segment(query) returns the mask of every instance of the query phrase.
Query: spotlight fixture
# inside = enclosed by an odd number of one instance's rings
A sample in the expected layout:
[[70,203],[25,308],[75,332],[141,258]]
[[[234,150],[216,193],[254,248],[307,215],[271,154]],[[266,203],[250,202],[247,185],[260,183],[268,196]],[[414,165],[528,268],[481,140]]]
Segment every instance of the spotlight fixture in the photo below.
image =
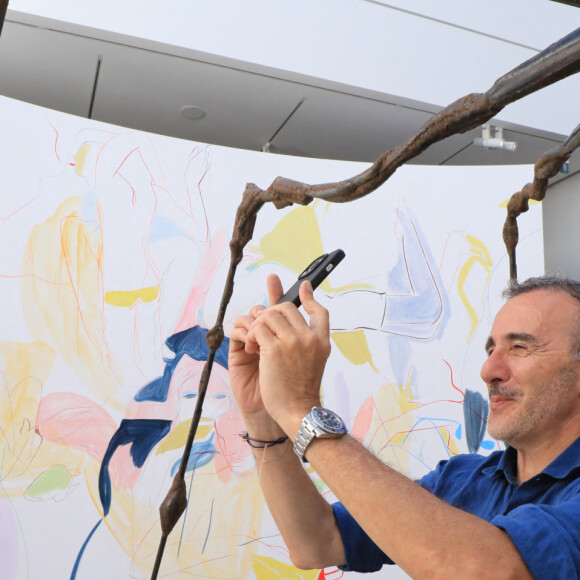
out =
[[202,107],[191,105],[181,107],[180,112],[182,116],[188,119],[193,120],[198,120],[204,118],[207,113]]
[[516,151],[517,147],[517,142],[513,141],[505,141],[503,135],[503,128],[489,125],[482,125],[482,138],[475,138],[473,144],[490,149],[495,149],[511,151]]

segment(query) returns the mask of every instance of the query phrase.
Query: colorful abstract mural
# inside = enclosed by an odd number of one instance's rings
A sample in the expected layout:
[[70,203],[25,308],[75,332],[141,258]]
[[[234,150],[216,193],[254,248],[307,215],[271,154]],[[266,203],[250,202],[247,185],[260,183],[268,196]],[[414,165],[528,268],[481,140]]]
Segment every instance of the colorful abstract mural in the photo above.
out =
[[[215,318],[229,261],[228,245],[236,209],[247,181],[267,186],[278,174],[310,183],[334,181],[360,172],[362,164],[286,157],[206,145],[127,130],[0,98],[2,181],[0,197],[0,489],[0,579],[92,578],[149,579],[161,533],[158,510],[177,468],[195,406],[199,378],[206,355],[205,334]],[[405,166],[373,195],[350,204],[332,205],[321,201],[279,211],[267,206],[260,214],[253,241],[246,247],[226,321],[226,335],[236,317],[266,299],[265,278],[276,271],[287,286],[316,255],[342,247],[347,258],[315,294],[331,313],[333,351],[322,384],[325,402],[347,420],[352,432],[386,462],[416,478],[445,458],[460,452],[488,452],[497,445],[484,433],[487,404],[478,371],[484,356],[483,344],[507,280],[508,265],[501,239],[505,200],[533,175],[530,167],[429,167]],[[159,578],[286,579],[338,578],[344,574],[335,569],[304,571],[294,568],[262,498],[251,451],[239,435],[245,429],[229,389],[226,340],[218,355],[187,473],[189,505],[166,547]],[[542,273],[541,206],[536,205],[520,224],[519,277]],[[323,482],[310,473],[322,493],[331,498]]]

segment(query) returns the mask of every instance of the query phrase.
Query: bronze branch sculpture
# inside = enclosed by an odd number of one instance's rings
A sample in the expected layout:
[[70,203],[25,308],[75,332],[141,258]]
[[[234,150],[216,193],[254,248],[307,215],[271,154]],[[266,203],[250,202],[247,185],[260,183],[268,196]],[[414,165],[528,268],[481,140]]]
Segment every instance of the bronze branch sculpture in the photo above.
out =
[[[162,535],[151,579],[157,578],[167,538],[187,506],[185,473],[200,418],[215,355],[224,337],[223,322],[226,310],[233,292],[235,271],[242,259],[244,248],[252,237],[258,212],[265,203],[271,202],[279,209],[294,204],[307,205],[315,198],[338,203],[349,202],[368,195],[384,183],[400,166],[421,153],[431,145],[457,133],[463,133],[481,125],[497,114],[507,105],[532,93],[580,71],[580,28],[498,79],[486,93],[472,93],[456,101],[431,118],[419,131],[404,143],[386,152],[366,172],[337,183],[309,185],[278,176],[265,191],[252,183],[247,185],[236,214],[233,238],[230,243],[231,261],[216,323],[207,335],[209,354],[200,382],[198,399],[180,466],[169,491],[160,508]],[[508,206],[508,215],[504,229],[504,238],[510,259],[510,278],[516,278],[515,250],[517,243],[517,217],[528,208],[528,199],[540,200],[544,198],[548,180],[555,175],[563,164],[580,144],[580,125],[572,133],[565,143],[542,156],[536,164],[534,181],[512,196]]]
[[507,215],[503,230],[503,239],[508,253],[510,268],[510,280],[517,281],[516,247],[518,242],[518,234],[517,217],[528,210],[530,200],[542,201],[545,197],[549,179],[557,175],[561,167],[570,157],[574,150],[580,146],[580,125],[578,125],[564,143],[548,151],[539,158],[535,164],[533,182],[525,185],[522,190],[513,194],[508,203],[507,210]]
[[8,0],[0,0],[0,35],[2,30],[6,15],[8,6]]

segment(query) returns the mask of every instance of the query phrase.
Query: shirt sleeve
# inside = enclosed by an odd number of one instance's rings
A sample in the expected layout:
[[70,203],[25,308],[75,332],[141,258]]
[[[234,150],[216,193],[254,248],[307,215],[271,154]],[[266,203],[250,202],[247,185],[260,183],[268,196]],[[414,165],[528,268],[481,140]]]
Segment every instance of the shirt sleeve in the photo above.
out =
[[343,571],[364,572],[374,572],[378,570],[385,564],[393,564],[393,562],[369,537],[341,503],[337,502],[332,505],[334,513],[341,535],[344,547],[346,559],[346,564],[338,567]]
[[434,493],[435,488],[440,478],[443,471],[449,462],[449,460],[441,460],[438,464],[434,470],[429,472],[419,480],[416,481],[419,485],[428,491]]
[[509,536],[533,576],[537,580],[565,580],[573,578],[580,578],[580,494],[578,497],[554,506],[538,504],[527,504],[516,508],[507,515],[494,517],[491,523],[504,530]]

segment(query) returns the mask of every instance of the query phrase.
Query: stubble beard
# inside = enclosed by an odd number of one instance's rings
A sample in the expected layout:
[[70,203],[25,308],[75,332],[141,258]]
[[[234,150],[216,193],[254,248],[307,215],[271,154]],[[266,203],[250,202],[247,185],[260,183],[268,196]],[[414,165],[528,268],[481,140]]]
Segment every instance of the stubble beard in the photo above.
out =
[[[537,386],[533,396],[528,398],[520,410],[506,420],[499,418],[497,424],[492,411],[487,426],[488,434],[493,438],[507,444],[531,432],[547,418],[551,416],[555,416],[564,411],[568,405],[568,400],[564,395],[568,394],[575,386],[577,370],[577,362],[562,367],[558,375],[552,380]],[[490,387],[490,394],[497,394],[507,396],[512,396],[516,393],[500,385]]]

